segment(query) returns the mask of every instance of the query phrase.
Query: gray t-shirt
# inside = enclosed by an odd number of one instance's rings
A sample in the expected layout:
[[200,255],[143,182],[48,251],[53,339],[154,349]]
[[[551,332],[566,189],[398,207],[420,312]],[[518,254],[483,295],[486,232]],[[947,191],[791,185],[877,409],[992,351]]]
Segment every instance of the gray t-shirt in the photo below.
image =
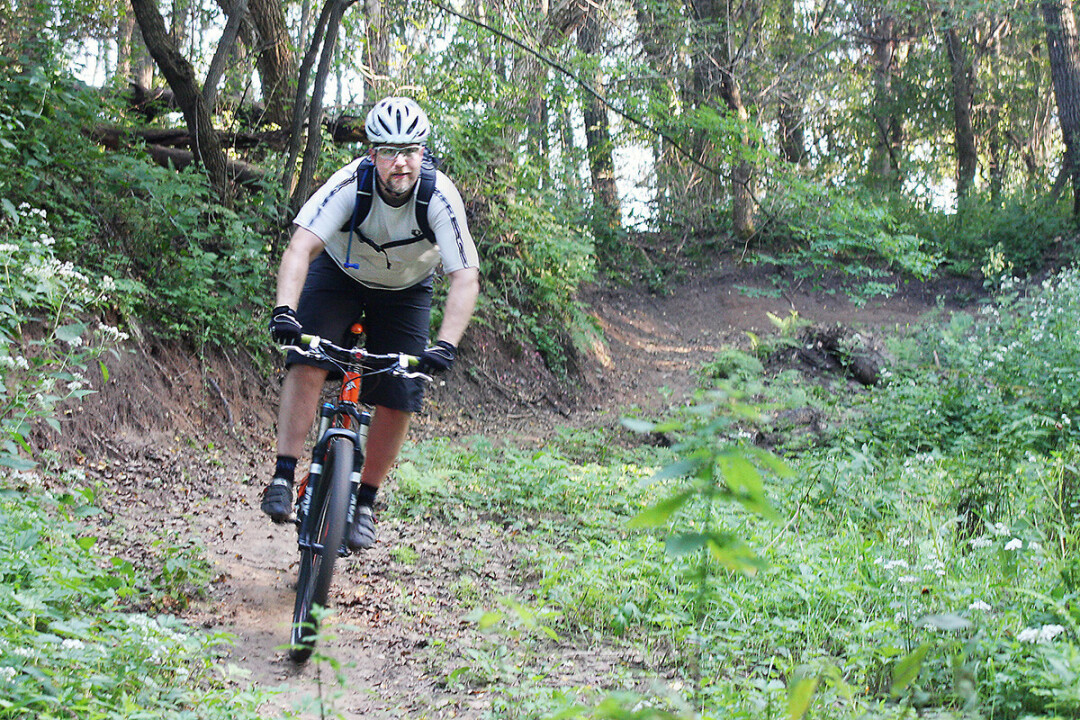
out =
[[[382,200],[377,191],[373,194],[370,211],[359,227],[359,231],[380,249],[367,243],[354,232],[350,246],[348,228],[353,215],[356,198],[357,170],[362,159],[358,159],[339,170],[308,199],[295,218],[295,224],[312,232],[322,240],[327,252],[346,273],[365,286],[377,289],[404,289],[428,277],[441,262],[444,272],[478,267],[478,255],[467,225],[463,202],[456,188],[446,175],[437,171],[435,188],[428,209],[428,221],[438,243],[434,245],[424,237],[416,221],[415,207],[418,182],[409,201],[400,207],[391,207]],[[390,247],[385,245],[408,239],[415,241]],[[346,267],[346,261],[359,267]]]

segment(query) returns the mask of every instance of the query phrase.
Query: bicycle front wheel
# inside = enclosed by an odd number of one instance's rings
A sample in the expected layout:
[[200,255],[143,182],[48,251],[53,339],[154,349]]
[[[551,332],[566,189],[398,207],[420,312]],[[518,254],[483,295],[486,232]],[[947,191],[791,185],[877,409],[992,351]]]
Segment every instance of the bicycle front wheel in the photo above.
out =
[[348,437],[333,438],[327,451],[322,478],[322,492],[315,497],[310,511],[315,521],[310,537],[312,542],[306,547],[302,547],[291,638],[290,657],[297,662],[306,662],[313,650],[318,625],[312,611],[316,605],[325,607],[329,592],[336,560],[343,542],[350,498],[350,477],[353,469],[354,445]]

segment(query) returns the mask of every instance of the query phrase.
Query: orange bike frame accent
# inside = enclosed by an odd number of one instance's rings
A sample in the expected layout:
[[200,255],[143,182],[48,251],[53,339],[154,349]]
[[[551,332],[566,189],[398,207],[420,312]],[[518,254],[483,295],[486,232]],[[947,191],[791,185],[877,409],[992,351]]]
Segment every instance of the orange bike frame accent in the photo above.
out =
[[[345,371],[339,396],[339,402],[344,403],[350,403],[358,406],[360,394],[362,378],[362,373],[354,371]],[[356,323],[350,328],[350,332],[354,335],[357,341],[363,332],[363,327],[360,323]],[[346,414],[340,414],[341,427],[348,428],[351,424],[351,418]]]

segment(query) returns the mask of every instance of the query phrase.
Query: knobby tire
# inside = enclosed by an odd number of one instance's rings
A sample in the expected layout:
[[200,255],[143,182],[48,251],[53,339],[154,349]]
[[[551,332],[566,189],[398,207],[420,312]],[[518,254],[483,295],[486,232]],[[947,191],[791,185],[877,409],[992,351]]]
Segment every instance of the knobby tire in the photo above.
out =
[[327,452],[321,484],[321,490],[313,500],[310,512],[316,513],[317,521],[311,534],[312,542],[322,546],[321,552],[311,547],[302,548],[294,611],[290,653],[291,659],[296,662],[306,662],[313,650],[318,625],[312,611],[316,605],[326,607],[336,559],[344,539],[350,495],[350,477],[353,469],[354,451],[353,442],[343,436],[332,440]]

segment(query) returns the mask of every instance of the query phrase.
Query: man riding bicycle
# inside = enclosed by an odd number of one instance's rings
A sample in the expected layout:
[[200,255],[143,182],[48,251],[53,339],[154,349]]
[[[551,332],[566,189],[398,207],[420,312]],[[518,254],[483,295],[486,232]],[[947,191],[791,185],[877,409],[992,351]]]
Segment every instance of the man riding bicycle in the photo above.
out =
[[[430,126],[424,111],[410,98],[392,97],[379,101],[366,117],[365,128],[371,147],[368,153],[336,172],[303,206],[294,220],[296,227],[278,270],[276,304],[270,322],[271,335],[281,344],[294,344],[302,333],[317,335],[342,344],[348,341],[351,325],[361,320],[367,339],[365,348],[374,353],[403,352],[421,357],[418,370],[427,373],[447,371],[455,360],[456,348],[474,311],[479,289],[478,256],[466,222],[463,201],[455,186],[443,173],[423,166]],[[349,547],[355,549],[371,547],[375,541],[373,506],[377,492],[396,460],[413,414],[422,407],[423,380],[380,375],[365,379],[361,399],[375,406]],[[273,478],[263,493],[261,508],[275,523],[286,522],[292,514],[295,467],[316,412],[322,386],[333,367],[290,352],[280,398],[277,431],[277,458]],[[434,270],[440,263],[450,282],[436,344],[428,347]],[[359,199],[369,193],[367,217],[358,217]],[[426,193],[419,192],[423,172],[428,179]]]

